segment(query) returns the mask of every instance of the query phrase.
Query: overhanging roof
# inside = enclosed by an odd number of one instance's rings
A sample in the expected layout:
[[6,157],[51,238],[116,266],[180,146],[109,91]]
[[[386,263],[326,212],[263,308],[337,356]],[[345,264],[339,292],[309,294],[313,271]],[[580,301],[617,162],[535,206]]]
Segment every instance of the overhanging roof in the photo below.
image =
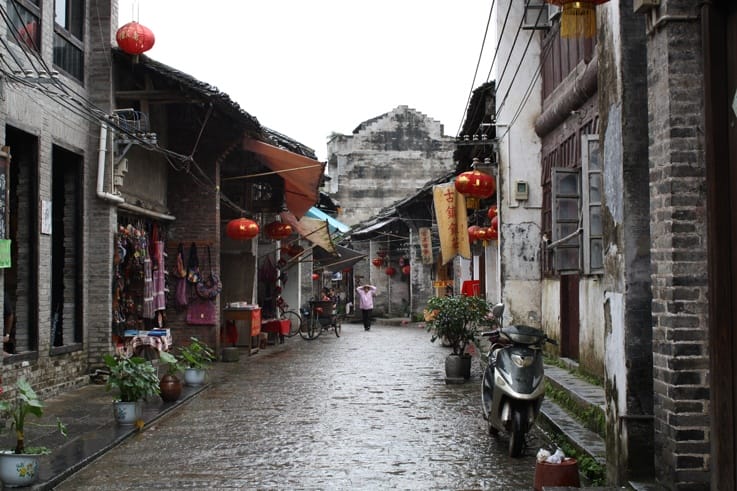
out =
[[243,144],[243,149],[257,154],[266,166],[283,178],[285,183],[285,199],[288,210],[297,218],[301,218],[319,200],[319,187],[325,164],[316,160],[288,151],[249,137],[244,137]]
[[351,267],[368,256],[365,254],[339,245],[334,248],[336,248],[336,254],[332,254],[319,247],[313,248],[313,257],[315,265],[330,271],[340,271]]

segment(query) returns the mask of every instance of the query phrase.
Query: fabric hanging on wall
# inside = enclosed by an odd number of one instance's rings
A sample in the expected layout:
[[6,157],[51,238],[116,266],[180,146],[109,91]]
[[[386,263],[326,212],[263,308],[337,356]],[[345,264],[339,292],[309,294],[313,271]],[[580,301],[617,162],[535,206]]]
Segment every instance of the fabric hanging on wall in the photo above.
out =
[[166,307],[165,283],[164,250],[164,245],[163,241],[157,241],[155,249],[156,257],[154,259],[159,266],[156,270],[153,277],[153,311],[164,310]]
[[154,311],[153,304],[154,296],[152,272],[152,265],[150,256],[144,259],[144,281],[143,304],[143,308],[142,317],[145,319],[154,319]]

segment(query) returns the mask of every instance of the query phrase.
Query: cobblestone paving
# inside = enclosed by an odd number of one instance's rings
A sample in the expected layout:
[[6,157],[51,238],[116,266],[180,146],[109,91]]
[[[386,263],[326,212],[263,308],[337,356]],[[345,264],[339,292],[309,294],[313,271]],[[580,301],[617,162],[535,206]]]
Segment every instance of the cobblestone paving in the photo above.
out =
[[430,336],[423,328],[374,325],[369,333],[357,324],[344,324],[340,339],[328,332],[313,342],[291,337],[284,346],[272,346],[249,358],[243,352],[238,363],[218,363],[211,376],[212,387],[168,417],[115,448],[58,486],[59,490],[170,489],[314,489],[318,490],[369,489],[515,490],[532,488],[537,447],[543,439],[532,440],[529,454],[518,460],[506,457],[507,438],[488,437],[479,407],[480,370],[475,362],[472,379],[464,385],[445,385],[443,361],[449,350],[429,341]]

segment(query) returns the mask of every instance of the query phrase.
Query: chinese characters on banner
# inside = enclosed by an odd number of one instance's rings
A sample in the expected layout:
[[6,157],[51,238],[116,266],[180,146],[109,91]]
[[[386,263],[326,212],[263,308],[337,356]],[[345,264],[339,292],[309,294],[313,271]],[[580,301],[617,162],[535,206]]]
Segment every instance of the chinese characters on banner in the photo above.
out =
[[441,264],[445,264],[458,254],[467,259],[471,257],[465,200],[464,196],[455,190],[455,186],[452,182],[433,187],[434,208],[437,222],[441,248]]
[[423,264],[432,264],[433,262],[432,244],[431,229],[428,227],[423,227],[418,229],[419,236],[419,240],[421,252],[421,258]]

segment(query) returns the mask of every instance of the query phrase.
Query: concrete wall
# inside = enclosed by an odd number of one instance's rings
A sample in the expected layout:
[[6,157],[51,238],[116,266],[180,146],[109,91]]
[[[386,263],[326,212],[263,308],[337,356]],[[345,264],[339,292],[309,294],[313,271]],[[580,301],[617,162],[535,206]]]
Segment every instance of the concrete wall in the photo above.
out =
[[440,123],[417,111],[406,106],[399,106],[390,112],[361,124],[352,135],[336,135],[328,142],[328,165],[327,174],[332,177],[327,190],[331,197],[339,203],[342,209],[340,220],[349,225],[354,225],[377,215],[379,211],[397,201],[413,194],[431,179],[447,172],[453,168],[452,155],[455,147],[454,139],[443,134],[443,127]]

